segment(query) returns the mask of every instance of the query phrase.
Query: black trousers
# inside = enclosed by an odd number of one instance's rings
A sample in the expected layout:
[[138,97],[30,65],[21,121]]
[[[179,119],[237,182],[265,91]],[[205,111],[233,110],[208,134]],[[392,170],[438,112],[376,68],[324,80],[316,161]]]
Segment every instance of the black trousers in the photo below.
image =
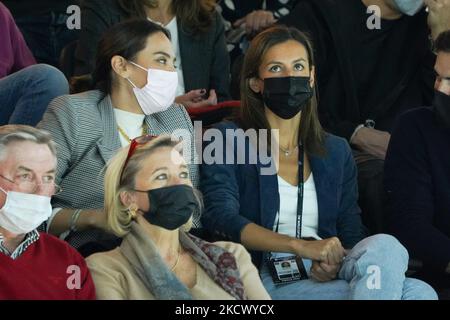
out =
[[387,230],[385,221],[387,212],[387,199],[384,187],[383,179],[384,177],[384,160],[378,159],[354,150],[354,155],[358,170],[359,205],[361,209],[362,213],[361,215],[363,223],[371,235],[379,233],[385,233]]

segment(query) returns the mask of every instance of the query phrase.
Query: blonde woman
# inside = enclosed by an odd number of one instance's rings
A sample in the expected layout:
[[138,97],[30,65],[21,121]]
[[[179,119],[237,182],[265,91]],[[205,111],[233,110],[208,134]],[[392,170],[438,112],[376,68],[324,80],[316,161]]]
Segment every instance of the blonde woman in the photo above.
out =
[[[174,101],[178,79],[175,66],[175,54],[171,45],[169,32],[160,26],[146,20],[132,20],[122,22],[103,34],[97,53],[96,66],[93,78],[92,90],[79,94],[63,96],[53,100],[38,127],[51,133],[58,146],[58,164],[56,180],[64,191],[52,198],[53,214],[47,222],[48,232],[64,239],[86,256],[91,252],[106,251],[115,247],[117,240],[105,232],[106,218],[103,207],[104,197],[102,170],[117,150],[130,144],[131,140],[144,134],[171,134],[177,131],[194,133],[192,123],[185,109]],[[198,167],[195,163],[195,146],[192,142],[190,169],[193,185],[198,186]],[[199,217],[195,214],[193,220],[194,226],[200,226]]]
[[176,143],[169,136],[161,137],[143,136],[132,141],[129,148],[123,149],[110,161],[105,174],[105,207],[109,227],[117,236],[124,237],[121,246],[111,251],[90,256],[87,261],[95,283],[98,299],[270,299],[261,282],[256,267],[252,264],[250,256],[241,245],[229,242],[208,243],[187,233],[191,226],[192,213],[199,209],[200,201],[192,185],[189,175],[189,171]]

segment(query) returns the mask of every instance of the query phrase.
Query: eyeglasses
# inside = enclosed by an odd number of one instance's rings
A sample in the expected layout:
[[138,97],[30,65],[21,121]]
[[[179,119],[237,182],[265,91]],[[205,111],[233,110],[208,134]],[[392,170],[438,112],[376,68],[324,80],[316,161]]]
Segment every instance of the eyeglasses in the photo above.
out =
[[43,192],[48,195],[55,195],[61,192],[62,188],[58,185],[56,184],[52,181],[45,183],[40,183],[27,180],[15,181],[8,178],[2,175],[0,175],[0,177],[11,183],[17,185],[20,191],[29,194],[34,194],[38,190],[39,186]]
[[151,135],[147,134],[139,137],[137,137],[132,140],[131,140],[127,157],[122,169],[120,177],[120,181],[122,181],[122,177],[125,169],[130,159],[139,145],[144,145],[150,141],[158,137],[159,136]]

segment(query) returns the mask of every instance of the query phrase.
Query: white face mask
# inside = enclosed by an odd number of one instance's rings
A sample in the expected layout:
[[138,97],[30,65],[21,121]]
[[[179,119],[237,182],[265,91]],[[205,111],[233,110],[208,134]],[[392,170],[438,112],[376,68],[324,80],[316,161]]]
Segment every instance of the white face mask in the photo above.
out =
[[25,234],[34,230],[51,216],[52,212],[52,207],[50,202],[51,198],[46,196],[16,192],[11,191],[7,192],[0,188],[6,195],[6,201],[4,206],[0,210],[0,226],[5,229],[14,234]]
[[139,104],[145,115],[149,115],[167,110],[174,102],[176,96],[176,92],[178,84],[178,76],[177,72],[149,68],[148,70],[135,63],[130,61],[130,63],[147,72],[147,84],[142,89],[137,87],[130,79],[126,79],[133,85],[133,90]]
[[399,11],[409,16],[413,16],[418,12],[419,12],[424,5],[424,1],[422,0],[394,0],[394,2],[397,7]]

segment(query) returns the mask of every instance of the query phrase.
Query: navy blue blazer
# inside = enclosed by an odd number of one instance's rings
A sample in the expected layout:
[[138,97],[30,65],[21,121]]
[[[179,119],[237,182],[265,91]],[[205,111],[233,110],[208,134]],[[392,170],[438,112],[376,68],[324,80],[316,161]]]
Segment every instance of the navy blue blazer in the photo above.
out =
[[[238,150],[237,137],[232,135],[238,127],[234,122],[223,122],[214,127],[219,130],[212,141],[217,141],[223,144],[223,153],[218,147],[215,151],[212,142],[205,145],[204,156],[210,154],[217,160],[222,160],[223,164],[209,164],[205,160],[201,167],[201,188],[204,197],[205,209],[202,218],[203,226],[215,237],[240,243],[242,230],[248,223],[255,223],[272,231],[280,204],[277,174],[266,175],[261,173],[270,166],[258,159],[257,163],[252,164],[248,161],[255,150],[247,138],[244,150]],[[318,201],[319,218],[318,235],[322,238],[338,237],[345,248],[351,248],[365,237],[365,229],[362,224],[360,214],[360,209],[357,203],[358,196],[357,183],[357,171],[350,148],[346,140],[327,133],[325,145],[327,154],[321,158],[310,155],[309,159],[314,177]],[[232,155],[236,160],[245,150],[246,164],[226,164],[225,160]],[[261,253],[251,252],[254,263],[259,266],[262,257]]]

